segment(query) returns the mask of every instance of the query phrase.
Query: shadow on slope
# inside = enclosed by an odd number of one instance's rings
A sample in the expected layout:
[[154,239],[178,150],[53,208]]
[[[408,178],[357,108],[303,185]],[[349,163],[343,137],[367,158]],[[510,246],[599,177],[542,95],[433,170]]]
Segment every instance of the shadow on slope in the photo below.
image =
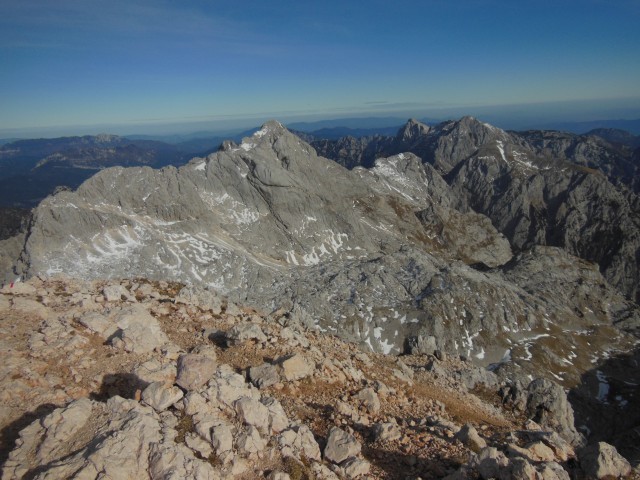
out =
[[635,466],[640,465],[640,345],[632,352],[612,357],[582,375],[580,385],[569,392],[569,399],[574,409],[576,426],[587,434],[589,444],[603,441],[611,444]]

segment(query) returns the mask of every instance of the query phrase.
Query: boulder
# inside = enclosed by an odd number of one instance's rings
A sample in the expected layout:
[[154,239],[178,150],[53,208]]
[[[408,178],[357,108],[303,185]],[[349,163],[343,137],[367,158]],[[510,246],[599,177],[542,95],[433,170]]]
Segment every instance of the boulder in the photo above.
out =
[[628,475],[631,471],[631,467],[628,461],[618,453],[615,447],[604,442],[598,442],[587,447],[582,450],[579,455],[580,465],[588,478],[599,479],[613,479]]
[[348,458],[357,456],[361,450],[361,446],[354,436],[347,432],[337,427],[332,427],[329,432],[327,443],[324,450],[324,456],[328,461],[339,464]]
[[483,479],[509,479],[510,475],[508,471],[509,462],[505,455],[493,447],[486,447],[480,451],[474,460],[473,465],[480,474]]
[[303,457],[317,461],[321,461],[321,454],[319,446],[310,429],[305,425],[296,425],[284,431],[277,437],[278,445],[284,457],[290,456],[299,460]]
[[183,398],[183,392],[177,387],[169,385],[162,381],[158,381],[147,386],[142,393],[142,400],[157,411],[160,412],[165,410]]
[[92,332],[97,334],[105,340],[111,337],[118,329],[117,324],[112,320],[103,314],[96,312],[91,312],[84,315],[77,320],[80,324]]
[[569,474],[561,465],[556,462],[548,462],[539,467],[539,473],[543,480],[570,480]]
[[370,463],[365,460],[352,457],[344,461],[340,466],[345,473],[346,477],[350,479],[354,479],[364,475],[368,475],[370,470]]
[[231,426],[225,423],[215,426],[211,430],[211,441],[213,446],[215,450],[218,455],[225,452],[231,451],[233,447],[233,431]]
[[376,441],[381,441],[383,442],[396,440],[400,438],[402,434],[400,429],[396,422],[388,422],[386,423],[378,423],[373,426],[373,430],[374,436]]
[[121,285],[109,285],[104,287],[102,292],[105,300],[108,302],[113,302],[117,301],[126,300],[133,298],[129,291]]
[[574,419],[573,410],[562,387],[549,380],[540,378],[531,382],[527,388],[528,393],[525,413],[530,419],[543,426],[555,430],[573,445],[581,445],[584,441],[583,436],[576,431],[574,424]]
[[475,428],[470,424],[466,424],[461,428],[455,436],[455,438],[468,448],[476,453],[480,451],[487,446],[486,441],[480,436]]
[[196,354],[183,354],[178,359],[176,383],[181,387],[187,390],[194,390],[205,384],[212,378],[216,371],[217,363],[208,356]]
[[249,378],[252,384],[261,389],[266,388],[280,382],[280,376],[277,367],[268,363],[267,363],[254,367],[249,368]]
[[258,342],[262,342],[267,340],[267,338],[260,326],[254,323],[242,323],[233,326],[229,331],[226,336],[227,345],[230,346],[238,345],[250,340],[254,340]]
[[377,394],[373,388],[368,387],[361,390],[356,396],[356,397],[361,403],[364,408],[370,413],[374,414],[379,412],[380,408],[380,401]]
[[115,321],[119,330],[113,335],[121,340],[125,351],[133,353],[142,354],[150,352],[164,345],[168,340],[159,323],[142,305],[136,305],[122,309],[116,314]]
[[270,413],[268,408],[254,398],[243,397],[235,402],[235,409],[239,417],[246,425],[250,425],[256,427],[262,434],[269,433],[269,423]]
[[315,367],[315,365],[307,360],[302,354],[296,354],[289,357],[281,362],[282,374],[285,380],[290,381],[298,380],[309,376],[313,374]]
[[203,311],[211,311],[212,314],[219,315],[222,311],[222,302],[215,291],[209,287],[190,286],[183,287],[175,298],[174,302],[196,307]]
[[240,434],[237,441],[237,448],[243,453],[248,454],[260,452],[264,450],[267,444],[266,440],[261,437],[257,428],[253,426],[248,426],[247,429]]

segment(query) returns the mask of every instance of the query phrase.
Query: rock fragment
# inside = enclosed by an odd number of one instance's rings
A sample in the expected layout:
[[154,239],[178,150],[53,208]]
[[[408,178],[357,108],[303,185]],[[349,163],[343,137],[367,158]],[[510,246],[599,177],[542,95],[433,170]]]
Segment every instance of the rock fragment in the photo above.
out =
[[466,446],[471,450],[477,453],[487,446],[486,442],[478,433],[474,426],[470,424],[466,424],[461,428],[455,436],[462,444]]
[[587,447],[581,451],[579,457],[581,466],[587,477],[597,479],[603,479],[618,478],[628,475],[631,471],[631,467],[628,461],[618,453],[614,447],[604,442],[598,442]]
[[301,354],[296,354],[286,359],[281,363],[282,375],[286,381],[295,381],[309,376],[313,374],[315,367],[315,365],[310,362]]
[[147,386],[142,393],[142,400],[157,411],[162,412],[180,400],[184,395],[182,391],[178,388],[161,381],[157,381]]
[[267,338],[260,326],[254,323],[242,323],[233,326],[229,331],[226,336],[228,346],[238,345],[250,340],[254,340],[260,342],[266,341]]
[[329,432],[326,446],[324,450],[324,457],[328,460],[334,463],[339,464],[348,458],[357,456],[361,450],[361,446],[354,436],[347,432],[337,427],[332,427]]
[[194,390],[205,384],[212,378],[216,371],[217,363],[208,356],[197,354],[183,354],[178,359],[176,384],[187,390]]

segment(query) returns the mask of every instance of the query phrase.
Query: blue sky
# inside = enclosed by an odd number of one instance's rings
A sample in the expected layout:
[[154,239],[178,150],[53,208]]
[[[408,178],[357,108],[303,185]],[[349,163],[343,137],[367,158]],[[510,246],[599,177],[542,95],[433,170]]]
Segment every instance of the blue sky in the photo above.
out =
[[636,0],[462,0],[272,1],[0,0],[0,134],[18,133],[30,128],[74,126],[76,134],[91,130],[90,126],[113,127],[127,125],[142,132],[146,126],[198,122],[232,126],[243,122],[253,124],[268,118],[293,119],[365,115],[407,115],[435,117],[516,105],[520,115],[546,104],[550,114],[570,120],[589,120],[604,115],[623,118],[640,118],[640,1]]

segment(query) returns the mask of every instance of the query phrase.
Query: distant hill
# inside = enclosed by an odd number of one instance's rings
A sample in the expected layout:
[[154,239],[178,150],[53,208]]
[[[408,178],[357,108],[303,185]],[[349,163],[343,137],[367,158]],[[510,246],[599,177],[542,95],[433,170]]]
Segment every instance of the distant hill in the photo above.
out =
[[572,133],[583,134],[591,131],[595,129],[614,129],[623,130],[635,135],[640,135],[640,119],[626,120],[619,119],[617,120],[601,120],[582,122],[558,122],[532,126],[532,128],[539,129],[564,131]]
[[640,135],[634,135],[624,130],[609,128],[598,128],[585,133],[585,136],[597,136],[613,144],[617,144],[635,148],[640,147]]
[[148,166],[157,168],[168,165],[183,165],[195,155],[174,145],[152,140],[133,140],[113,135],[102,135],[45,139],[18,140],[0,146],[0,206],[30,208],[34,206],[60,186],[76,188],[85,180],[98,171],[113,166]]

